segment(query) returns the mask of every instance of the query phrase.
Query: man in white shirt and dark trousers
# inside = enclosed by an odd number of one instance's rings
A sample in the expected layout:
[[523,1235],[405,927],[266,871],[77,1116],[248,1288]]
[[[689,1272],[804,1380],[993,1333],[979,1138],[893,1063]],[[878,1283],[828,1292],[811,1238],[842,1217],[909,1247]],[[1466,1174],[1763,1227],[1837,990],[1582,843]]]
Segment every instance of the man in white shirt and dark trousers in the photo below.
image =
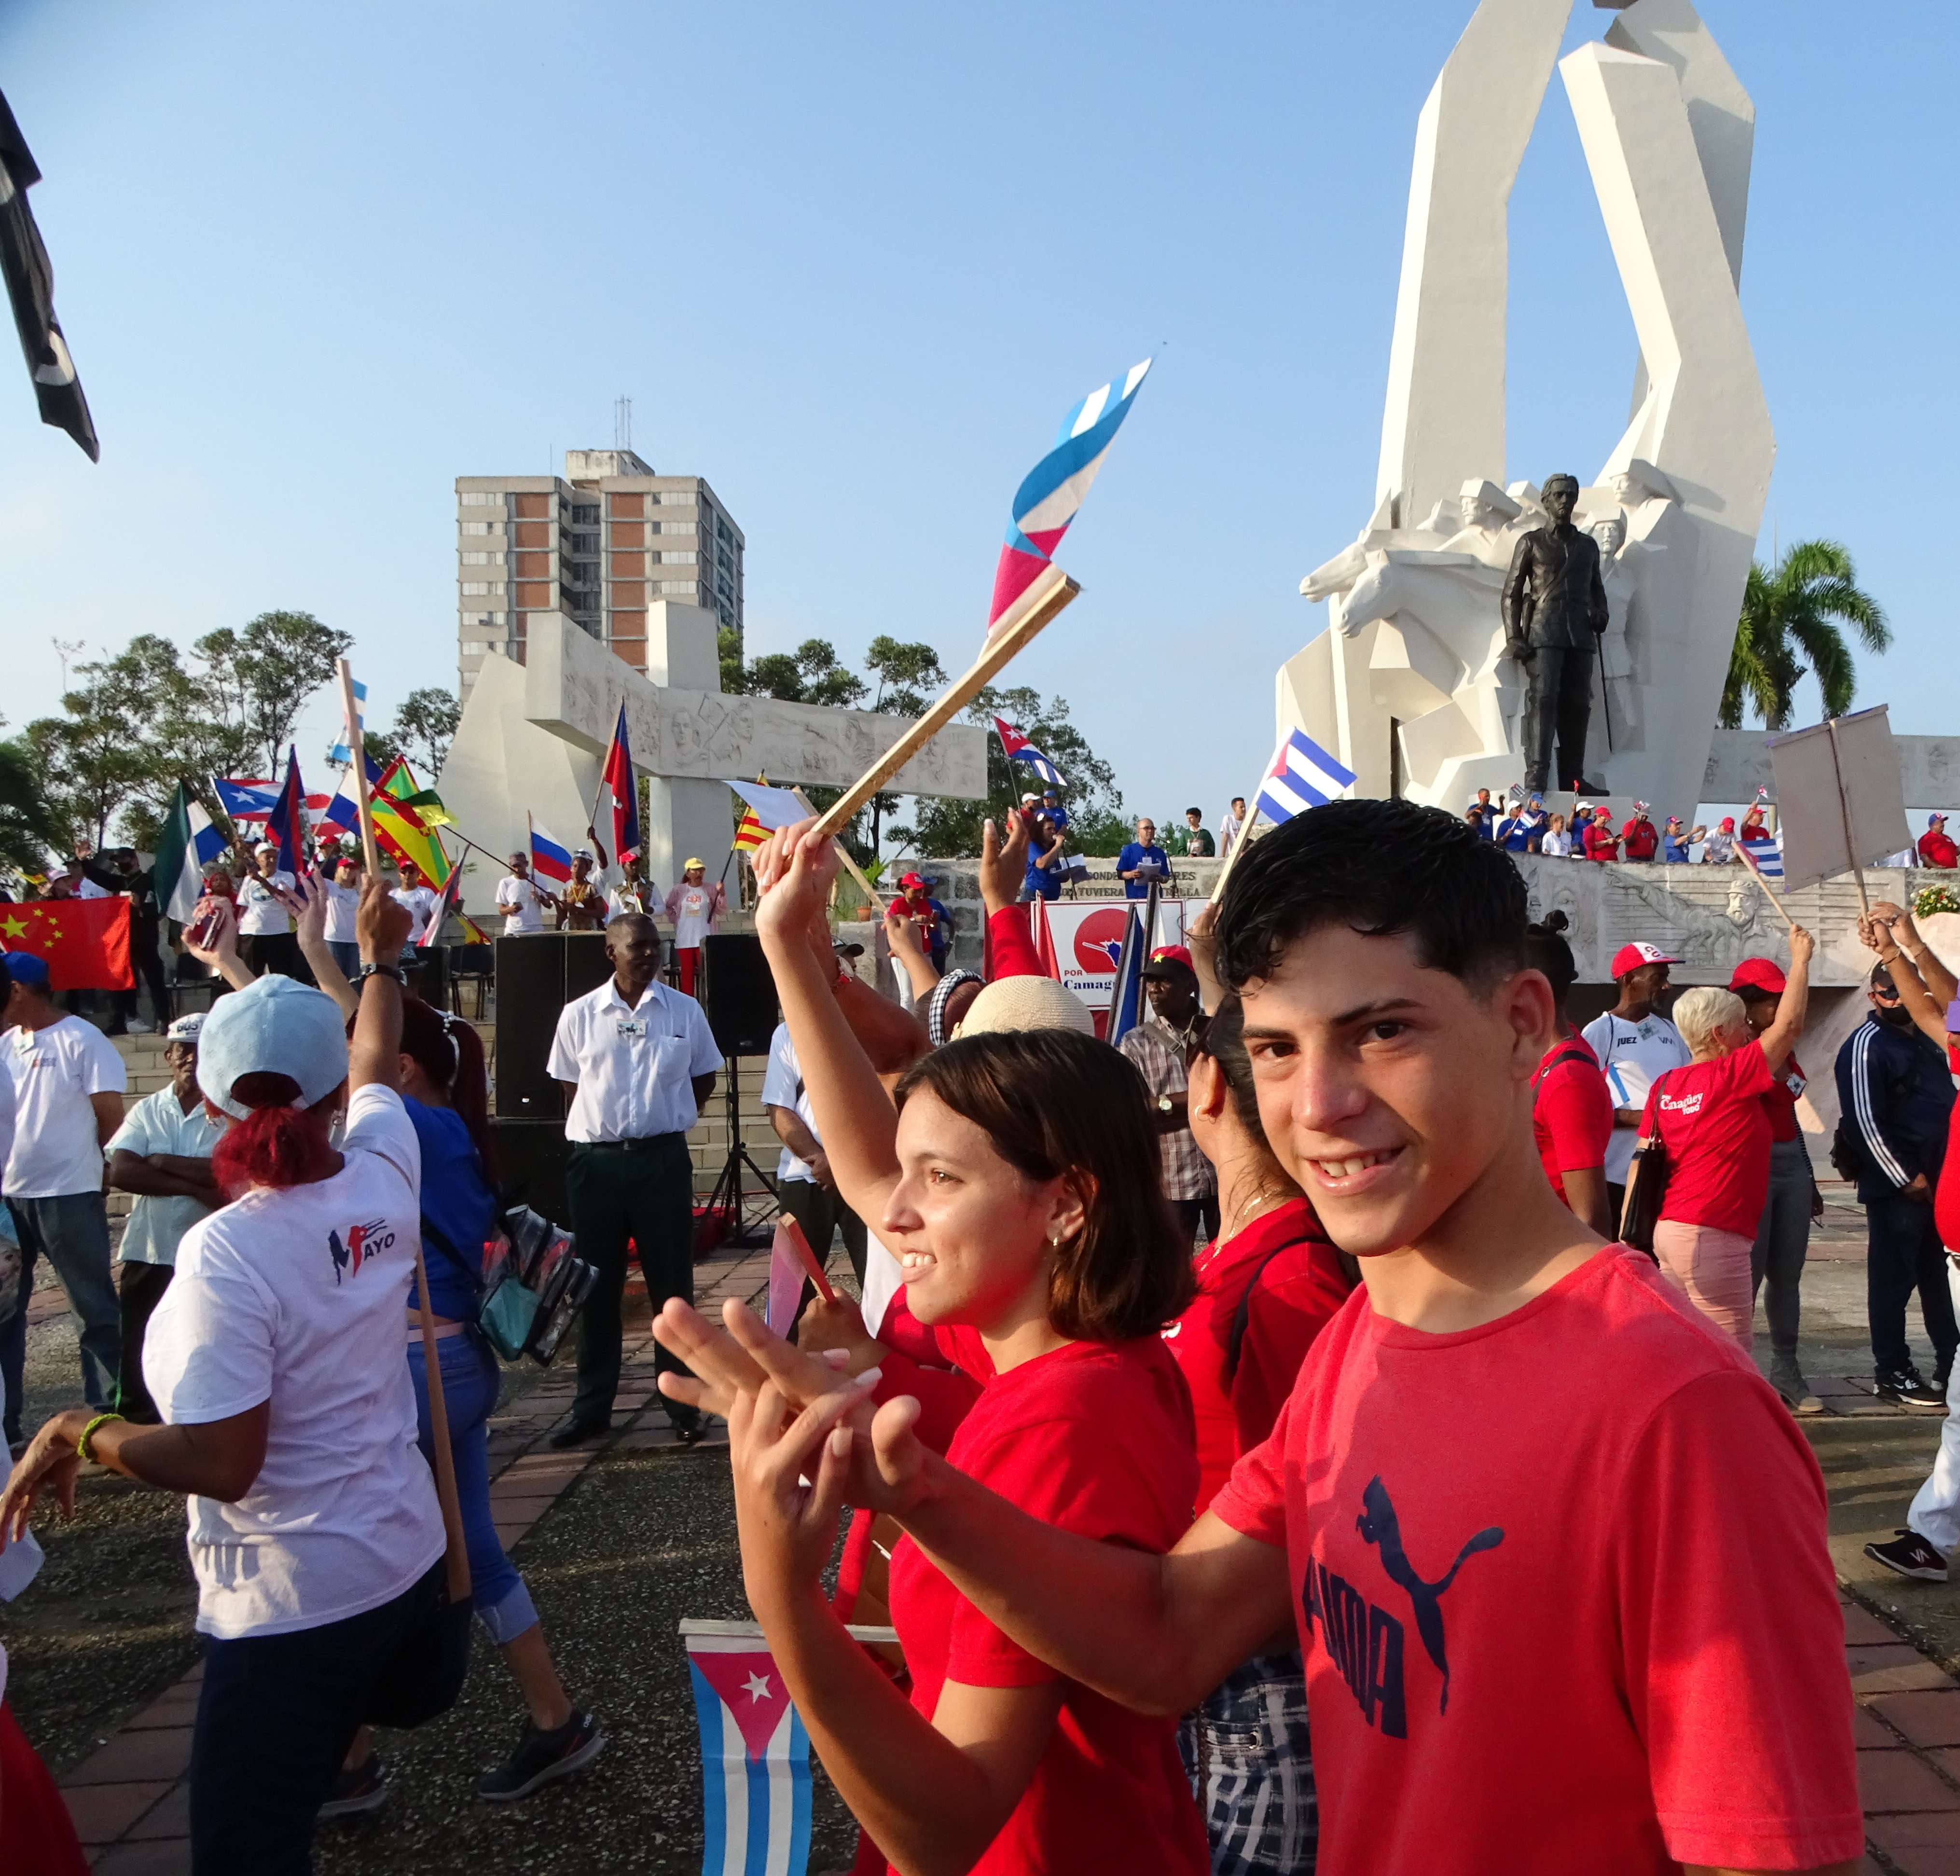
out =
[[196,1079],[199,1035],[205,1018],[194,1013],[174,1020],[167,1031],[164,1057],[172,1084],[138,1101],[107,1145],[110,1186],[136,1195],[118,1250],[121,1328],[120,1381],[116,1410],[134,1424],[157,1424],[160,1417],[142,1376],[142,1359],[148,1324],[170,1284],[179,1243],[189,1228],[227,1202],[213,1180],[210,1161],[221,1133],[208,1114]]
[[[777,1172],[777,1195],[783,1211],[797,1221],[820,1265],[827,1261],[834,1233],[841,1229],[851,1266],[861,1289],[865,1274],[867,1239],[865,1224],[840,1197],[816,1129],[799,1063],[786,1023],[778,1024],[772,1038],[760,1097],[771,1124],[782,1145]],[[806,1278],[804,1302],[815,1288]]]
[[504,914],[504,936],[534,935],[542,932],[542,906],[556,904],[552,896],[538,887],[530,876],[528,856],[520,851],[508,856],[509,875],[498,882],[495,897],[496,908]]
[[[628,1238],[635,1243],[654,1314],[673,1296],[692,1302],[692,1167],[684,1136],[713,1090],[721,1054],[699,1003],[657,981],[660,943],[651,918],[627,914],[608,925],[605,945],[615,975],[598,990],[568,1003],[559,1016],[548,1069],[566,1091],[568,1154],[565,1185],[579,1255],[598,1269],[599,1280],[581,1313],[578,1388],[570,1425],[552,1438],[553,1446],[569,1447],[609,1427],[621,1362],[620,1315]],[[679,1436],[689,1443],[702,1436],[698,1410],[660,1397]],[[657,1366],[685,1372],[679,1362],[661,1348]]]
[[1658,1001],[1668,987],[1669,965],[1681,961],[1649,943],[1623,945],[1612,959],[1611,971],[1620,988],[1617,1005],[1586,1026],[1581,1035],[1600,1063],[1614,1106],[1614,1127],[1607,1143],[1604,1168],[1612,1228],[1618,1230],[1631,1162],[1649,1093],[1662,1075],[1690,1061],[1690,1050],[1673,1024],[1658,1012]]
[[78,1320],[84,1399],[93,1410],[113,1410],[117,1393],[120,1334],[118,1302],[111,1273],[110,1235],[104,1196],[103,1147],[123,1123],[126,1072],[115,1047],[89,1022],[65,1013],[51,997],[47,962],[31,953],[5,953],[7,997],[0,1038],[0,1061],[12,1083],[16,1123],[12,1146],[1,1182],[21,1248],[22,1275],[13,1311],[0,1324],[0,1374],[5,1391],[5,1432],[10,1448],[19,1443],[27,1308],[37,1257],[47,1255]]

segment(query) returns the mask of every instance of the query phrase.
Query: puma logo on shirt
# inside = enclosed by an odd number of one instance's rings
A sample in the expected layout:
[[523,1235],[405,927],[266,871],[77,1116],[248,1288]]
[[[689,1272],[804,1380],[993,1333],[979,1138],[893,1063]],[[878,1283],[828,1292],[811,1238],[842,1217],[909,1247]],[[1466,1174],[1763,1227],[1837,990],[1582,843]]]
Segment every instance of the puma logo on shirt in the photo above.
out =
[[[1403,1667],[1405,1630],[1401,1621],[1314,1559],[1308,1560],[1302,1598],[1309,1626],[1317,1618],[1328,1655],[1355,1696],[1367,1723],[1391,1738],[1407,1737]],[[1473,1554],[1495,1548],[1503,1541],[1504,1531],[1494,1525],[1475,1534],[1464,1544],[1442,1579],[1432,1584],[1418,1576],[1405,1550],[1397,1512],[1379,1475],[1366,1486],[1356,1527],[1363,1542],[1378,1550],[1385,1574],[1408,1595],[1423,1649],[1443,1677],[1439,1712],[1446,1714],[1450,1676],[1440,1603],[1465,1562]]]

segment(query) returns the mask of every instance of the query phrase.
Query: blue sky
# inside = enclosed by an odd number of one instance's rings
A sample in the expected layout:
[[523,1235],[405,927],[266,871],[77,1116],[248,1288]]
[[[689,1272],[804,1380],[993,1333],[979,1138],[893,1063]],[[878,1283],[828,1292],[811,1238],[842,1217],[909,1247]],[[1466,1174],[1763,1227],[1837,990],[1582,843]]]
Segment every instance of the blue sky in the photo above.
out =
[[[0,14],[0,80],[46,177],[33,200],[56,266],[57,302],[103,442],[99,467],[36,418],[25,373],[0,362],[0,608],[11,674],[0,705],[15,726],[55,706],[62,639],[116,647],[142,628],[189,639],[272,607],[303,608],[353,632],[379,718],[411,687],[454,682],[453,476],[547,469],[568,447],[610,444],[613,397],[633,398],[635,446],[663,472],[705,475],[745,528],[750,650],[826,637],[853,660],[878,632],[930,641],[956,669],[978,644],[1008,497],[1075,398],[1160,347],[1162,358],[1061,557],[1085,594],[1011,675],[1064,698],[1135,809],[1166,816],[1246,790],[1271,746],[1272,671],[1325,625],[1297,582],[1357,533],[1370,507],[1415,116],[1471,0],[1400,0],[1393,6],[654,7],[640,5],[121,5],[14,0]],[[1955,14],[1946,10],[1705,0],[1704,14],[1757,102],[1759,127],[1742,294],[1780,441],[1764,539],[1838,538],[1895,625],[1896,650],[1863,666],[1859,702],[1889,701],[1901,730],[1950,731],[1946,481],[1953,411]],[[1596,469],[1624,424],[1635,345],[1561,87],[1554,79],[1513,197],[1508,479]],[[1596,37],[1612,17],[1579,0],[1568,38]]]

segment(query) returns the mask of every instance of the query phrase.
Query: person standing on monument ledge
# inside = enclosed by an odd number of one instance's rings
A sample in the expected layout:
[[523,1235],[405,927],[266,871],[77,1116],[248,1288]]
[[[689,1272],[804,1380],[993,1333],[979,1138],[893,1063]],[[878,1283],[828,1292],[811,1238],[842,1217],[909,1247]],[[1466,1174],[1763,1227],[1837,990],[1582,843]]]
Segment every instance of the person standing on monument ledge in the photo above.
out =
[[[1519,538],[1500,598],[1508,651],[1528,679],[1519,736],[1528,790],[1542,790],[1552,783],[1586,793],[1608,792],[1604,784],[1584,779],[1584,761],[1598,641],[1610,622],[1598,543],[1571,521],[1580,488],[1575,476],[1560,473],[1547,479],[1542,498],[1549,523]],[[1555,779],[1551,772],[1554,737],[1559,759]]]
[[1627,860],[1644,862],[1654,860],[1659,841],[1659,833],[1651,822],[1649,803],[1637,800],[1632,815],[1621,828],[1620,835]]
[[728,1335],[671,1306],[656,1328],[703,1378],[704,1404],[729,1412],[746,1567],[781,1528],[828,1534],[844,1496],[889,1513],[962,1597],[1034,1658],[1133,1712],[1183,1712],[1291,1619],[1303,1643],[1320,1811],[1319,1868],[1338,1876],[1667,1876],[1678,1871],[1852,1872],[1864,1844],[1847,1665],[1821,1471],[1792,1419],[1739,1347],[1709,1333],[1645,1256],[1600,1238],[1570,1213],[1545,1178],[1530,1127],[1532,1078],[1556,1032],[1550,985],[1526,963],[1526,889],[1513,860],[1451,816],[1398,800],[1348,800],[1300,815],[1258,843],[1233,873],[1219,919],[1218,978],[1239,996],[1265,1135],[1363,1281],[1310,1349],[1278,1423],[1166,1557],[1094,1540],[1024,1515],[918,1445],[909,1401],[881,1405],[731,1305]]

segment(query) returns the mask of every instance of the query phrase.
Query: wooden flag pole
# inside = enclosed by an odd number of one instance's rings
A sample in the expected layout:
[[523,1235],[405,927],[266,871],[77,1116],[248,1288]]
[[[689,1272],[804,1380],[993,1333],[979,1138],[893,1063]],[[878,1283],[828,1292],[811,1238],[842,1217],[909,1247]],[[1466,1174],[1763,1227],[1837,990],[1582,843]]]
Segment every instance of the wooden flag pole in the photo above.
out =
[[1857,858],[1839,756],[1836,718],[1827,719],[1833,759],[1834,771],[1847,849],[1864,915],[1869,919],[1871,908],[1862,868]]
[[1782,901],[1781,896],[1773,891],[1769,883],[1759,872],[1754,860],[1748,854],[1745,844],[1738,841],[1736,851],[1742,863],[1765,896],[1781,916],[1787,927],[1793,932],[1795,929],[1795,922]]
[[819,819],[815,832],[822,837],[836,838],[858,811],[969,703],[981,688],[1080,593],[1079,584],[1050,562],[988,638],[979,658]]
[[[450,1445],[440,1363],[422,1250],[418,1239],[415,1260],[421,1330],[429,1401],[431,1429],[438,1496],[445,1531],[447,1582],[452,1603],[460,1603],[471,1595],[472,1582]],[[379,882],[380,863],[366,777],[361,725],[355,705],[350,663],[344,657],[337,662],[338,676],[348,735],[356,803],[369,879]]]
[[[841,863],[863,892],[876,917],[882,902],[881,895],[864,873],[839,836],[835,842]],[[809,814],[814,815],[817,812],[800,785],[788,790]]]
[[1249,803],[1246,819],[1235,837],[1232,849],[1222,865],[1209,902],[1214,906],[1220,903],[1227,880],[1241,854],[1249,844],[1252,831],[1259,816],[1259,810],[1255,803]]

